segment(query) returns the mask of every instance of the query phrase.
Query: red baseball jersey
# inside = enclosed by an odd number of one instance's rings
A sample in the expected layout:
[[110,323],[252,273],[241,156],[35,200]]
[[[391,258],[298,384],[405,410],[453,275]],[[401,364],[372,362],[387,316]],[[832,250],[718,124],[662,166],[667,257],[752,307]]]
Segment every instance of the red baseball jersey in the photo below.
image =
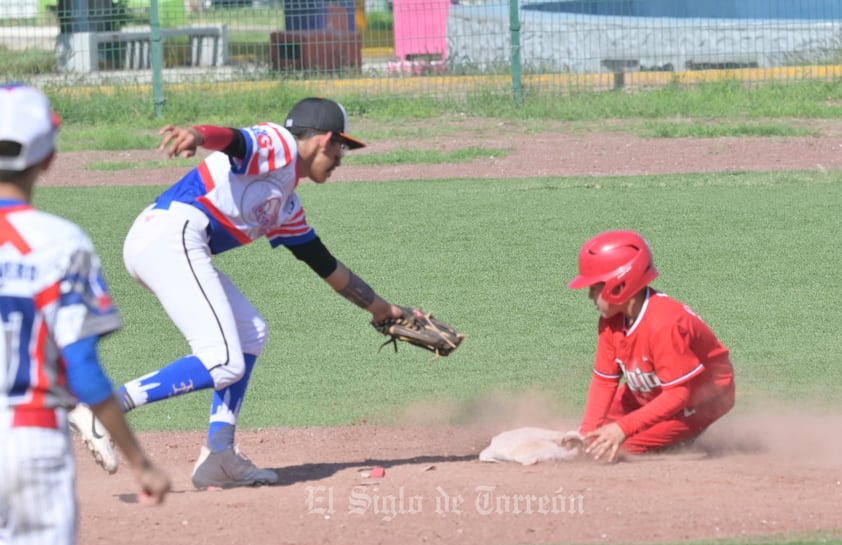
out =
[[[594,375],[582,426],[582,432],[591,431],[603,424],[613,398],[606,389],[616,390],[621,378],[625,379],[628,388],[641,407],[649,403],[663,392],[679,385],[689,388],[689,400],[684,408],[691,408],[732,388],[733,380],[733,368],[728,357],[728,350],[717,338],[711,329],[686,305],[649,287],[641,312],[634,323],[626,327],[624,315],[619,314],[607,319],[600,318]],[[659,416],[667,418],[673,415],[665,414]]]

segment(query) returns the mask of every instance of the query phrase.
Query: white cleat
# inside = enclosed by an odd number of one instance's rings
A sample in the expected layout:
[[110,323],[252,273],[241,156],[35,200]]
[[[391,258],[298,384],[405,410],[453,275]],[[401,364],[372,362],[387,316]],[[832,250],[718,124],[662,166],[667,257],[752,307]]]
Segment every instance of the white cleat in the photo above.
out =
[[109,474],[115,474],[118,468],[118,462],[110,435],[88,407],[81,403],[68,413],[68,420],[71,428],[80,435],[85,445],[92,454],[98,464]]
[[277,483],[278,475],[274,470],[259,468],[235,447],[230,447],[221,452],[211,453],[207,447],[203,446],[199,457],[194,467],[192,478],[193,485],[199,489],[211,487],[227,488],[249,486],[271,485]]

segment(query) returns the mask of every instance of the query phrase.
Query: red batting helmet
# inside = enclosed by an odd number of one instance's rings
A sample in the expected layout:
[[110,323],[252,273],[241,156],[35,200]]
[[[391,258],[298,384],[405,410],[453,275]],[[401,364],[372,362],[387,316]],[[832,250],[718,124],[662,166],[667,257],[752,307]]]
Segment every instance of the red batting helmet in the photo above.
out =
[[[601,296],[607,302],[613,304],[623,304],[658,276],[658,272],[653,264],[651,251],[643,237],[632,231],[617,230],[602,233],[587,241],[580,250],[578,260],[580,273],[568,284],[569,288],[576,289],[588,287],[601,282],[605,283]],[[620,289],[615,292],[619,285]]]

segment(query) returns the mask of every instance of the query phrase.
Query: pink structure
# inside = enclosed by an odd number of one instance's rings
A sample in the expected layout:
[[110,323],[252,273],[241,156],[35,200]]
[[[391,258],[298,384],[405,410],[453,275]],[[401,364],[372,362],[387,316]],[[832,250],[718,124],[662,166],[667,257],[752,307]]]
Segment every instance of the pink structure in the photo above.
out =
[[395,53],[400,61],[437,61],[444,62],[447,57],[447,45],[446,32],[448,12],[451,0],[394,0],[393,6]]

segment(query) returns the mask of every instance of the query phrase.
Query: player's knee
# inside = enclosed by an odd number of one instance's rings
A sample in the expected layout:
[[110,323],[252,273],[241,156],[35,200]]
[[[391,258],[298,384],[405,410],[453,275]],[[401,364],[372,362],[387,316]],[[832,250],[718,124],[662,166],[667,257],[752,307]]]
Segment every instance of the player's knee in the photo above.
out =
[[248,331],[241,331],[240,336],[240,341],[244,352],[258,356],[261,354],[266,344],[268,336],[268,325],[262,316],[256,315],[251,322],[251,326]]
[[225,361],[217,364],[210,368],[210,373],[214,382],[214,387],[217,391],[235,383],[242,379],[246,371],[245,362],[242,353],[238,354],[233,354]]

